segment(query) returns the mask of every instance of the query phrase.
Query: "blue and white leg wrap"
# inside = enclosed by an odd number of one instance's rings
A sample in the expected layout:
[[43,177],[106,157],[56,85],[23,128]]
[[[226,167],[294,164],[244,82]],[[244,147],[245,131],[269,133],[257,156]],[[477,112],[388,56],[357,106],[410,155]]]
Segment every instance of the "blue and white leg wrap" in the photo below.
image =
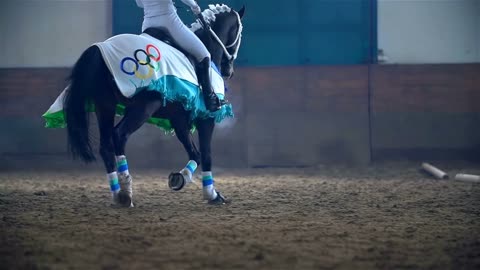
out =
[[212,200],[216,199],[217,195],[217,193],[215,190],[214,185],[214,181],[213,176],[211,171],[206,171],[208,172],[202,172],[202,180],[203,192],[203,196],[205,200]]
[[121,156],[116,156],[117,166],[117,170],[119,174],[125,175],[129,175],[128,166],[127,160],[125,155],[119,155]]
[[186,178],[186,182],[189,183],[193,182],[193,175],[198,166],[196,162],[194,160],[190,160],[185,167],[179,172]]
[[110,186],[110,190],[113,192],[118,192],[120,189],[120,185],[119,185],[117,172],[113,172],[109,174],[107,174],[107,178],[109,182]]
[[120,189],[128,193],[131,198],[132,194],[132,178],[129,173],[127,160],[125,155],[116,156],[118,174],[119,178]]
[[190,160],[187,164],[185,168],[188,169],[188,172],[189,170],[192,175],[193,175],[193,174],[197,168],[198,165],[197,164],[194,160]]
[[109,183],[112,196],[112,197],[115,202],[116,196],[120,190],[120,184],[119,184],[117,172],[113,172],[108,174],[107,175],[107,179]]

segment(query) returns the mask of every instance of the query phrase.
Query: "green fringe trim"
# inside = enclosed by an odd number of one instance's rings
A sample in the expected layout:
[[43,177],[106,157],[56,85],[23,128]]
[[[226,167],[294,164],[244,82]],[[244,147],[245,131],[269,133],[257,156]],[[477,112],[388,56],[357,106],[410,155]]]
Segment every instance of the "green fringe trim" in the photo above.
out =
[[[214,118],[216,123],[219,123],[228,117],[233,118],[234,116],[233,110],[231,104],[224,105],[220,110],[213,112],[206,110],[202,96],[197,86],[189,82],[176,77],[167,75],[157,80],[151,82],[149,86],[138,88],[137,93],[141,91],[156,91],[161,93],[164,98],[164,103],[171,102],[178,102],[182,103],[185,110],[190,112],[190,116],[191,120],[198,119]],[[51,113],[47,112],[42,115],[45,121],[45,128],[65,128],[66,126],[64,111],[63,110]],[[147,123],[154,125],[162,129],[167,133],[173,133],[173,128],[169,120],[161,118],[152,117],[147,120]],[[125,111],[125,106],[119,103],[116,108],[116,112],[118,116],[123,116]],[[90,113],[95,111],[94,105],[89,102],[86,106],[86,110]],[[223,100],[225,96],[219,95],[219,99]],[[195,126],[192,131],[193,132],[195,130]]]

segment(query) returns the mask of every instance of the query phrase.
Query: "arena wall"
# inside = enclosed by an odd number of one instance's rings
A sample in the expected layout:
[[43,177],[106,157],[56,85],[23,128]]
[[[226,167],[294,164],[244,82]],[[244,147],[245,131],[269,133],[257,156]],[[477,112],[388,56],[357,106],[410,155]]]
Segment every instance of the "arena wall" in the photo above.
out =
[[371,112],[372,134],[372,156],[374,160],[389,158],[442,159],[478,159],[480,155],[480,107],[478,101],[480,97],[480,64],[454,64],[450,65],[386,65],[374,66],[372,72]]
[[[449,65],[416,65],[334,66],[263,68],[239,68],[230,84],[229,99],[234,105],[236,117],[219,125],[216,131],[214,144],[215,164],[220,167],[308,166],[326,163],[367,164],[371,161],[386,160],[394,158],[424,159],[455,158],[476,159],[480,144],[480,110],[478,104],[480,97],[480,64],[453,64]],[[64,130],[45,129],[41,116],[48,108],[66,84],[65,79],[69,72],[69,68],[0,68],[0,122],[1,126],[0,155],[3,167],[20,166],[26,162],[32,166],[46,167],[58,164],[69,164]],[[132,137],[128,147],[128,153],[134,165],[150,167],[169,168],[183,165],[187,158],[180,143],[173,137],[152,126],[145,126]]]

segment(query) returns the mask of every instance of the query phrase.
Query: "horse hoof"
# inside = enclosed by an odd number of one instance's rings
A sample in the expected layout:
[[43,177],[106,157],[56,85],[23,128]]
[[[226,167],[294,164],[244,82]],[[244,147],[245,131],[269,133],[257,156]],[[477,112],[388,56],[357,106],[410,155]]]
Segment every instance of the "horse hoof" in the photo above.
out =
[[228,204],[232,201],[225,197],[219,192],[217,190],[217,196],[214,200],[210,200],[209,199],[208,204],[213,205],[221,205]]
[[185,178],[184,177],[181,173],[171,173],[169,176],[169,178],[168,185],[170,189],[174,191],[178,191],[182,189],[185,186],[186,182]]
[[120,206],[127,207],[133,207],[132,199],[129,193],[121,190],[118,194],[118,202]]

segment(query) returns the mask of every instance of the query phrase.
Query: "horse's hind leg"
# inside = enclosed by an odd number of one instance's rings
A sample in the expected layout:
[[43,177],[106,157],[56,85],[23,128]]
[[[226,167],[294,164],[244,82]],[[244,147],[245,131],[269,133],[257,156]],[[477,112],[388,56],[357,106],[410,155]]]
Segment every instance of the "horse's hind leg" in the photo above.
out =
[[190,133],[191,122],[188,113],[177,113],[174,118],[169,119],[174,129],[175,133],[177,137],[184,147],[188,155],[189,160],[185,167],[177,173],[171,173],[169,176],[169,180],[168,184],[171,189],[177,191],[182,189],[185,185],[185,184],[193,182],[193,175],[197,167],[200,162],[200,154],[195,145],[192,137]]
[[118,196],[120,189],[115,163],[114,148],[113,136],[113,132],[115,113],[115,107],[114,103],[110,104],[103,104],[95,103],[95,111],[99,128],[100,136],[100,145],[99,152],[103,160],[106,169],[107,175],[107,179],[110,185],[110,189],[112,193],[112,198],[115,205],[118,201]]
[[202,176],[203,195],[205,200],[207,200],[209,204],[224,204],[230,202],[214,188],[214,180],[212,172],[211,144],[215,123],[213,118],[209,118],[205,119],[197,120],[196,125],[198,130],[201,156]]
[[125,150],[129,136],[141,127],[155,111],[159,109],[162,105],[162,101],[155,99],[149,101],[139,102],[126,108],[125,114],[121,121],[115,126],[113,133],[113,140],[115,147],[115,151],[120,187],[119,200],[121,204],[128,204],[133,207],[132,199],[133,191],[132,187],[133,179],[129,173],[127,160]]

